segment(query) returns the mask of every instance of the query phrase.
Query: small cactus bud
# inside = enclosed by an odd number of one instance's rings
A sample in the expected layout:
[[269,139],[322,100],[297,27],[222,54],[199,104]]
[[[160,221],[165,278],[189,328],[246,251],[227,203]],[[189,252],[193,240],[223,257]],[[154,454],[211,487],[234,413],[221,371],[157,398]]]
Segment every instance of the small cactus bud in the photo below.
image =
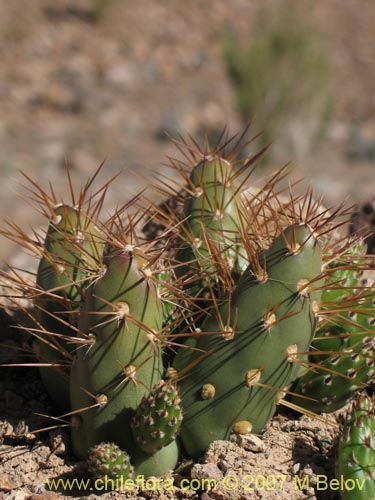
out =
[[175,438],[181,424],[182,419],[181,400],[176,386],[170,381],[166,382],[162,381],[154,387],[149,395],[144,397],[133,418],[131,425],[134,438],[139,448],[144,452],[152,454],[171,443]]
[[134,475],[134,470],[130,462],[129,456],[126,452],[121,450],[115,443],[107,443],[103,442],[89,449],[87,463],[89,472],[93,477],[98,478],[106,477],[112,479],[117,479],[121,477],[125,479]]

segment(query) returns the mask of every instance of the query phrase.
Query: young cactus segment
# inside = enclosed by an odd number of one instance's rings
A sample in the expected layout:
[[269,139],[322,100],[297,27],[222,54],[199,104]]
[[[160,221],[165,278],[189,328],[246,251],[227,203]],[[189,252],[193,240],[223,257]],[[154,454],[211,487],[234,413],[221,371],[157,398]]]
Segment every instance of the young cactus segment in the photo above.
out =
[[75,208],[64,204],[56,207],[48,229],[43,256],[39,264],[37,275],[37,283],[42,290],[54,292],[63,298],[75,302],[80,302],[82,294],[81,292],[84,281],[90,271],[95,271],[100,261],[103,244],[101,244],[98,230],[85,214]]
[[335,266],[332,273],[327,277],[322,295],[321,311],[317,314],[323,318],[322,326],[318,329],[309,354],[309,362],[312,368],[300,377],[292,391],[296,395],[292,396],[292,403],[315,413],[332,412],[344,406],[353,396],[355,392],[375,382],[375,357],[374,353],[375,339],[375,324],[374,309],[375,291],[373,283],[366,287],[362,286],[360,281],[361,277],[359,270],[364,260],[359,252],[353,263],[351,268]]
[[339,443],[338,454],[338,458],[336,470],[337,477],[344,479],[346,485],[350,484],[357,487],[341,491],[341,496],[342,500],[367,500],[375,498],[375,399],[370,399],[365,392],[358,399],[354,404],[348,417],[345,421]]
[[178,263],[185,264],[177,268],[179,276],[185,275],[189,283],[193,277],[193,284],[188,287],[192,295],[200,295],[211,286],[216,286],[220,275],[219,268],[226,268],[228,276],[244,264],[239,255],[241,251],[239,241],[241,201],[240,190],[232,165],[226,160],[217,155],[204,157],[193,169],[190,177],[188,189],[189,194],[186,200],[184,209],[187,220],[182,236],[186,242],[177,254],[176,259]]
[[[350,333],[355,333],[359,331],[359,323],[366,327],[367,317],[361,316],[358,323],[356,311],[365,310],[362,297],[355,299],[361,287],[362,272],[361,267],[366,266],[365,247],[361,242],[350,246],[343,256],[329,264],[321,299],[321,310],[322,321],[316,333],[312,348],[312,356],[314,350],[320,352],[319,361],[329,357],[329,351],[340,351],[349,347]],[[368,308],[368,299],[365,299]],[[372,308],[370,303],[369,313]],[[341,312],[336,311],[341,307]],[[331,315],[330,310],[334,311]]]
[[134,477],[134,469],[130,462],[129,456],[126,452],[121,450],[115,443],[108,443],[102,442],[90,449],[88,453],[87,465],[90,473],[95,479],[106,479],[106,478],[115,480],[121,478],[125,479]]
[[202,335],[195,336],[195,349],[179,348],[173,367],[178,370],[181,379],[179,383],[183,401],[184,419],[181,428],[181,438],[188,453],[194,457],[202,455],[209,444],[214,440],[227,438],[237,422],[247,421],[247,428],[256,433],[261,431],[275,412],[280,390],[288,386],[299,368],[299,354],[306,351],[311,341],[316,324],[313,306],[320,298],[318,278],[321,272],[322,259],[321,250],[309,227],[303,224],[289,226],[274,242],[268,250],[256,256],[237,284],[232,294],[222,301],[215,314],[209,315],[202,325]]
[[368,336],[360,335],[361,339],[357,337],[357,342],[340,354],[333,355],[318,364],[314,365],[314,369],[307,372],[299,378],[297,384],[292,390],[293,395],[290,402],[314,413],[329,413],[338,410],[348,403],[357,391],[364,388],[375,381],[375,356],[374,351],[375,339],[374,335]]
[[96,273],[101,257],[103,246],[97,229],[93,223],[88,220],[86,216],[73,207],[62,205],[54,209],[54,216],[50,223],[45,242],[43,255],[38,267],[37,276],[37,285],[42,290],[36,301],[38,317],[48,331],[76,336],[77,315],[69,314],[73,311],[78,311],[84,297],[84,291],[87,287],[90,277]]
[[181,425],[182,417],[181,401],[177,387],[170,381],[166,382],[162,381],[154,387],[149,395],[144,397],[135,414],[131,423],[134,440],[139,448],[143,452],[152,454],[166,446],[175,439]]
[[173,470],[176,466],[180,457],[180,448],[177,440],[174,440],[159,450],[152,454],[145,453],[138,449],[134,449],[132,452],[132,462],[134,466],[136,476],[142,476],[146,478],[151,477],[159,477],[164,475]]
[[114,441],[127,450],[132,442],[130,423],[131,417],[143,398],[155,384],[161,380],[162,370],[162,350],[158,335],[162,327],[162,307],[152,275],[151,265],[145,256],[136,251],[123,248],[108,247],[103,258],[103,274],[89,287],[83,310],[80,315],[79,329],[88,344],[77,350],[77,355],[72,367],[71,382],[71,399],[73,411],[80,412],[80,426],[72,429],[72,441],[75,454],[80,457],[86,456],[89,447],[101,441]]
[[[97,229],[87,216],[77,209],[66,205],[60,205],[55,208],[47,233],[42,257],[39,264],[37,274],[37,286],[41,290],[35,299],[36,318],[46,333],[40,333],[38,341],[38,355],[40,362],[54,364],[68,364],[71,360],[70,353],[74,347],[74,343],[68,344],[65,338],[76,337],[79,309],[84,298],[84,294],[90,278],[97,269],[103,246]],[[49,393],[59,406],[65,409],[69,409],[69,372],[61,368],[51,367],[56,377],[51,377],[51,368],[39,368],[42,379]]]

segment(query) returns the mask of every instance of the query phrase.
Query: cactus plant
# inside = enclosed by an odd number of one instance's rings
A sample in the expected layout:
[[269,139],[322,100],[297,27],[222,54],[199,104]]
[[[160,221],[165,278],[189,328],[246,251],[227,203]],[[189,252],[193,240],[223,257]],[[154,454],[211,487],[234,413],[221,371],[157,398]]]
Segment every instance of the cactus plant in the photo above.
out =
[[162,378],[162,352],[158,335],[162,326],[162,309],[147,257],[135,249],[108,247],[103,257],[103,272],[88,289],[84,307],[80,315],[79,330],[87,341],[86,346],[78,350],[71,374],[71,399],[73,411],[90,407],[80,415],[81,425],[72,431],[73,450],[77,456],[85,456],[92,445],[100,441],[115,441],[127,450],[131,441],[130,419],[145,394]]
[[104,442],[96,445],[89,450],[87,462],[89,473],[95,478],[104,478],[117,479],[121,477],[125,479],[130,477],[134,477],[134,469],[130,462],[130,459],[128,454],[120,449],[119,446],[114,443],[104,443]]
[[152,389],[149,395],[145,396],[138,407],[132,421],[131,425],[134,439],[137,445],[143,452],[151,454],[166,446],[175,439],[181,424],[182,418],[181,401],[177,387],[170,381],[166,382],[162,381]]
[[145,478],[152,477],[160,477],[175,469],[181,455],[181,450],[177,440],[173,440],[167,445],[151,454],[142,452],[142,451],[136,448],[133,449],[131,454],[132,462],[134,466],[136,475],[139,476],[144,476]]
[[[281,200],[278,182],[285,174],[284,168],[277,173],[254,195],[247,190],[248,169],[261,153],[240,162],[236,156],[238,145],[228,154],[224,151],[230,139],[212,149],[195,151],[187,147],[193,163],[184,166],[173,164],[183,180],[164,209],[138,206],[142,196],[136,196],[124,208],[141,208],[136,216],[129,215],[125,226],[122,209],[103,225],[98,220],[103,198],[95,205],[84,207],[83,198],[68,205],[48,202],[48,213],[53,216],[45,241],[39,239],[35,246],[41,255],[36,284],[26,285],[20,280],[16,284],[35,299],[35,328],[30,330],[40,345],[40,359],[46,360],[42,375],[58,403],[63,404],[70,370],[70,401],[65,416],[72,415],[72,445],[74,454],[81,459],[90,455],[89,466],[94,473],[127,476],[132,471],[125,453],[129,454],[136,473],[148,476],[161,475],[174,468],[180,455],[180,437],[187,453],[194,457],[200,456],[214,439],[226,439],[232,431],[241,434],[262,431],[296,378],[311,377],[311,371],[301,377],[301,366],[335,363],[343,373],[336,381],[330,365],[323,373],[323,383],[332,387],[340,404],[353,394],[353,390],[373,380],[373,293],[359,284],[355,273],[365,267],[354,245],[352,257],[330,243],[336,213],[329,215],[315,202],[310,191],[304,196]],[[149,215],[162,229],[155,238],[136,233],[136,226]],[[66,363],[65,379],[52,379],[48,372],[54,365]],[[313,398],[314,384],[308,384],[307,398]],[[343,353],[335,360],[331,353],[336,350]],[[174,205],[179,206],[180,215],[173,215]],[[313,340],[318,322],[320,337]],[[347,285],[344,291],[339,290],[344,279]],[[334,253],[326,258],[329,247]],[[361,368],[353,372],[353,363]]]
[[[363,243],[355,241],[345,250],[343,256],[337,251],[338,256],[334,261],[329,261],[326,267],[326,277],[321,300],[322,306],[319,325],[312,346],[314,350],[322,353],[318,355],[320,360],[327,358],[330,351],[337,351],[345,349],[350,341],[350,333],[358,332],[359,327],[357,319],[356,308],[362,311],[366,311],[365,307],[360,307],[363,297],[358,292],[362,289],[361,280],[363,272],[362,268],[366,262],[366,249]],[[366,320],[360,315],[359,319],[365,326]],[[337,306],[341,303],[341,311]],[[365,287],[367,298],[369,295]]]
[[[281,390],[288,385],[298,369],[298,353],[306,351],[315,330],[315,317],[312,309],[315,302],[319,301],[320,292],[309,285],[321,272],[321,249],[307,225],[291,225],[275,240],[270,249],[256,256],[239,281],[232,295],[223,300],[215,314],[211,314],[202,324],[202,335],[197,337],[194,350],[181,348],[177,354],[174,365],[181,377],[180,387],[185,415],[181,430],[181,436],[185,447],[190,455],[199,457],[213,440],[227,438],[236,422],[243,421],[249,422],[247,428],[259,433],[274,413]],[[207,388],[207,383],[212,388],[211,395]]]
[[[239,268],[239,241],[241,200],[239,190],[239,184],[232,166],[228,161],[221,157],[209,155],[203,158],[193,169],[189,181],[189,187],[191,194],[185,199],[185,215],[187,219],[184,235],[187,242],[176,255],[177,262],[187,262],[190,273],[190,278],[199,273],[199,280],[195,284],[199,291],[206,289],[213,283],[218,282],[220,276],[216,262],[225,259],[229,270]],[[186,265],[178,268],[181,274],[186,273]]]
[[340,492],[342,500],[370,500],[375,498],[375,403],[374,398],[370,398],[366,393],[362,393],[354,403],[348,416],[344,423],[342,432],[339,443],[336,471],[337,477],[345,479],[346,489]]
[[308,364],[312,367],[302,375],[293,389],[292,403],[296,404],[307,410],[318,413],[334,411],[342,407],[353,397],[354,393],[375,381],[375,358],[374,354],[375,336],[375,321],[373,310],[375,291],[372,284],[361,285],[361,269],[365,262],[362,245],[356,244],[349,247],[345,256],[333,263],[327,271],[326,283],[322,295],[321,309],[316,313],[321,316],[322,322],[318,328],[310,351]]
[[[188,305],[196,309],[207,307],[212,293],[220,294],[226,291],[242,273],[248,265],[246,249],[242,246],[244,234],[250,230],[243,197],[243,193],[248,179],[254,170],[256,162],[263,154],[266,148],[247,158],[240,164],[238,159],[243,148],[247,147],[253,139],[242,145],[246,130],[233,145],[236,136],[218,142],[215,147],[196,150],[183,141],[183,146],[192,158],[192,164],[182,165],[177,162],[172,162],[172,166],[181,178],[180,190],[172,195],[171,201],[164,205],[164,210],[158,210],[163,215],[159,219],[160,225],[169,227],[174,225],[178,227],[178,237],[170,240],[169,247],[172,251],[175,273],[187,295],[195,297]],[[170,190],[166,189],[162,192],[170,197]],[[177,215],[169,213],[173,210],[181,213]]]
[[74,347],[74,343],[68,343],[70,337],[75,337],[77,333],[78,314],[89,279],[96,270],[102,249],[102,243],[100,239],[98,230],[88,216],[76,208],[65,205],[60,205],[53,209],[53,216],[51,220],[44,244],[43,255],[39,263],[36,279],[36,284],[39,290],[35,299],[36,317],[45,332],[40,332],[37,340],[39,361],[44,364],[53,365],[52,370],[55,376],[51,378],[51,371],[49,366],[40,368],[41,377],[46,387],[56,404],[67,411],[70,407],[69,400],[69,367],[72,357],[71,353]]
[[[27,271],[27,275],[10,266],[9,271],[2,273],[19,295],[29,301],[28,305],[20,304],[17,298],[11,300],[17,308],[21,307],[22,311],[33,322],[27,328],[35,340],[34,351],[43,381],[50,395],[57,405],[66,412],[70,410],[69,393],[69,374],[76,342],[78,314],[90,278],[96,274],[103,247],[103,239],[100,229],[99,215],[109,186],[115,177],[106,182],[93,193],[89,192],[103,167],[103,163],[80,189],[77,194],[68,167],[66,173],[66,180],[70,193],[69,203],[61,202],[55,194],[54,188],[50,183],[50,190],[44,190],[40,183],[23,174],[28,184],[24,186],[27,193],[26,199],[32,208],[48,220],[48,230],[45,236],[38,231],[27,233],[15,223],[7,220],[6,227],[0,230],[2,235],[18,244],[39,261],[35,282],[29,278],[34,274]],[[34,306],[31,313],[30,303]]]

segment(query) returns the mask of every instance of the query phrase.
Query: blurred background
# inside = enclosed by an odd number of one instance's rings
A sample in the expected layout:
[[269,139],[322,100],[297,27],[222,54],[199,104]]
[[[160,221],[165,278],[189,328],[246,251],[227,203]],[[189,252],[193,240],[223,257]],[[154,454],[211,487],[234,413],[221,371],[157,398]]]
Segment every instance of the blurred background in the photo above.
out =
[[[201,142],[205,135],[214,142],[225,125],[234,134],[251,121],[249,136],[265,131],[251,151],[272,141],[272,148],[259,166],[258,175],[263,176],[291,161],[291,178],[305,176],[328,206],[343,200],[361,201],[375,196],[375,5],[373,0],[17,0],[0,0],[0,165],[1,187],[0,207],[3,218],[10,217],[25,229],[40,224],[39,215],[17,196],[22,171],[45,187],[49,181],[57,193],[64,192],[66,162],[70,165],[73,178],[78,184],[91,175],[102,161],[107,160],[101,176],[103,182],[121,170],[122,174],[111,189],[110,204],[121,204],[144,185],[153,173],[162,171],[166,155],[179,156],[167,136],[188,133]],[[14,247],[2,237],[0,249],[0,260],[14,259]]]

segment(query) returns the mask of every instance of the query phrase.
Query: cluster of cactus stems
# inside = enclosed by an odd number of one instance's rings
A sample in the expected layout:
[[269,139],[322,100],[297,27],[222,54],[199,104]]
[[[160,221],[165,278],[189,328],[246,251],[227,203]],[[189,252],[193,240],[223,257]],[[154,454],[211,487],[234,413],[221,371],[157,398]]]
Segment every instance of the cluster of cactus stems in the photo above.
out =
[[[161,475],[175,467],[182,453],[199,458],[213,440],[227,438],[232,433],[261,433],[280,405],[318,413],[332,411],[345,405],[358,390],[372,385],[375,380],[374,333],[374,286],[362,282],[362,273],[371,267],[360,239],[341,235],[351,209],[326,210],[309,190],[300,196],[282,188],[287,169],[276,172],[257,190],[250,181],[261,152],[241,160],[242,151],[250,146],[244,136],[221,139],[215,147],[202,149],[195,143],[175,142],[184,160],[171,160],[172,176],[160,175],[150,187],[162,193],[166,201],[159,205],[150,203],[141,192],[105,222],[101,220],[102,206],[110,181],[95,191],[92,186],[101,168],[89,181],[69,203],[59,203],[52,189],[49,195],[31,181],[30,199],[50,221],[46,236],[28,235],[11,221],[2,234],[21,244],[40,259],[36,277],[26,276],[14,268],[3,274],[11,285],[9,295],[18,304],[17,295],[31,299],[34,310],[24,309],[35,325],[28,330],[35,338],[35,354],[46,389],[63,412],[62,422],[70,418],[73,453],[80,458],[88,457],[89,471],[97,476]],[[358,427],[358,417],[354,416],[353,425]]]

